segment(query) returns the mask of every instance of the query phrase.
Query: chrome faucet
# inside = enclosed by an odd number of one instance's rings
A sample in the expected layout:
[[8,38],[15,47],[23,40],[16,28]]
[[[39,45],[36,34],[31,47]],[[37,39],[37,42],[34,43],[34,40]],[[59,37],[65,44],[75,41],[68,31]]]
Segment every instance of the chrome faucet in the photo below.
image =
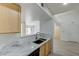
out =
[[38,38],[38,34],[39,36],[40,32],[37,32],[36,35],[35,39],[37,40]]

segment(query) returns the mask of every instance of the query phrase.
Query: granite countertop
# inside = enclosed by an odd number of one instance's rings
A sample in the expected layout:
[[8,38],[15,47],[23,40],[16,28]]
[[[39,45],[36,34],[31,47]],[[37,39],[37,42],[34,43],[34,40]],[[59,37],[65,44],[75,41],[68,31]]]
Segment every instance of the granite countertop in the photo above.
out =
[[33,43],[34,40],[32,39],[26,40],[22,42],[17,43],[19,42],[14,43],[13,41],[13,44],[11,43],[4,48],[0,49],[0,55],[3,56],[27,56],[41,46],[46,42],[51,39],[47,38],[47,40],[40,44]]

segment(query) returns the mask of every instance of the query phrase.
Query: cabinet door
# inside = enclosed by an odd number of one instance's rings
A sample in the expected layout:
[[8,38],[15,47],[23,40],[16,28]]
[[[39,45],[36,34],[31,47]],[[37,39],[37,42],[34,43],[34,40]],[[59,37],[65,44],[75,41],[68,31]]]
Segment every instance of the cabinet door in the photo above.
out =
[[51,40],[49,40],[48,43],[48,55],[51,51]]
[[47,56],[51,50],[51,40],[48,41],[40,47],[40,56]]
[[51,49],[51,40],[49,40],[46,44],[46,57],[48,55]]
[[46,44],[45,44],[41,46],[40,49],[40,56],[45,56],[47,54],[45,53],[46,51],[45,52]]
[[10,8],[8,8],[4,6],[0,5],[0,33],[9,33],[20,32],[20,12],[18,12]]
[[49,43],[47,41],[46,46],[46,50],[45,48],[46,51],[45,55],[47,56],[49,52]]

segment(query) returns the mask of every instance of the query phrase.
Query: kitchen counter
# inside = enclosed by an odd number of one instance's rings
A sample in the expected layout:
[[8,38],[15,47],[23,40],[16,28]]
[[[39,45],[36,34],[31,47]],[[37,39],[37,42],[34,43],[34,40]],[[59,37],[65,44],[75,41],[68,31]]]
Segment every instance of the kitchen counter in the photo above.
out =
[[3,56],[27,56],[41,46],[46,42],[51,39],[49,38],[47,38],[47,40],[40,44],[33,43],[34,40],[35,42],[35,39],[27,39],[22,41],[22,40],[18,42],[19,41],[15,42],[17,41],[11,43],[7,45],[1,49],[0,50],[0,55]]

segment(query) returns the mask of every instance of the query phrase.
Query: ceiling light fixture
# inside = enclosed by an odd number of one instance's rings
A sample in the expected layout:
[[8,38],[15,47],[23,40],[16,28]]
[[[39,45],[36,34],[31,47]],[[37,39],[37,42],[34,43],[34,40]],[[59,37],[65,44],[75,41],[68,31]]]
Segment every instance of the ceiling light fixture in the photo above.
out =
[[67,5],[69,3],[63,3],[63,5]]
[[44,7],[44,3],[41,3],[41,6]]

